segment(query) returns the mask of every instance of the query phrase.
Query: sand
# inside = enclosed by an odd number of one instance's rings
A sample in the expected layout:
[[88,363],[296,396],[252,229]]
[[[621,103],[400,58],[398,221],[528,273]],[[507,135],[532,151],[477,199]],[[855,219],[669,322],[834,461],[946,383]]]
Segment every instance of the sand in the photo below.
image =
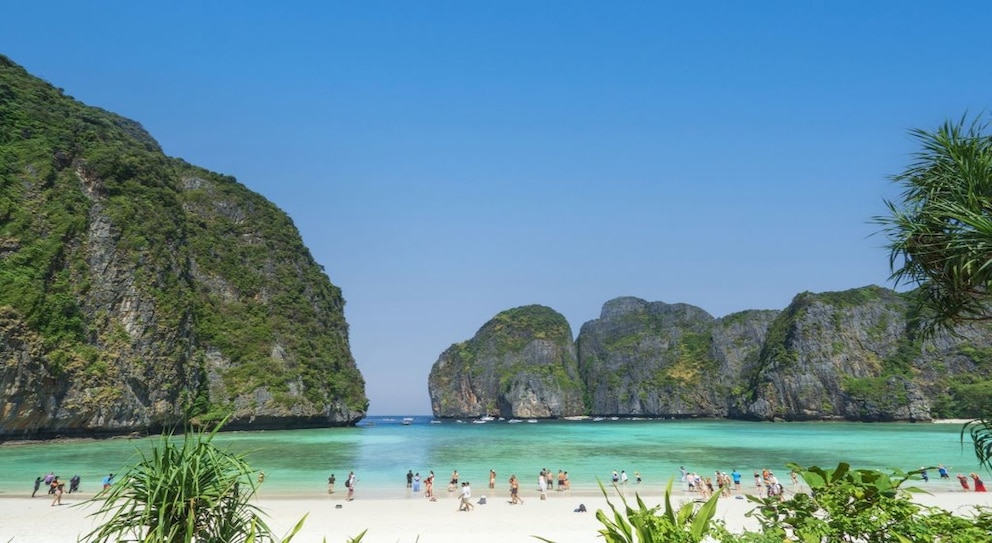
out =
[[[493,543],[539,541],[531,536],[537,535],[561,543],[584,543],[603,542],[597,531],[602,527],[595,517],[596,509],[608,510],[605,498],[597,494],[578,495],[550,492],[547,500],[540,500],[536,491],[522,492],[525,504],[510,505],[503,491],[491,496],[486,489],[473,491],[474,501],[486,494],[488,504],[478,505],[470,512],[457,512],[459,500],[452,494],[443,492],[435,503],[418,496],[391,498],[365,498],[359,488],[354,501],[345,501],[343,492],[302,498],[261,496],[257,503],[268,515],[270,524],[278,534],[286,534],[304,514],[308,514],[303,528],[292,541],[302,543],[320,542],[343,543],[367,529],[364,543]],[[1,499],[0,542],[27,543],[72,542],[92,529],[96,521],[90,516],[96,505],[79,506],[90,494],[65,495],[64,506],[51,506],[50,496],[6,496]],[[916,495],[914,499],[922,504],[938,506],[950,511],[965,514],[975,505],[992,506],[992,494],[955,492]],[[720,499],[716,517],[725,520],[730,529],[757,528],[756,523],[744,515],[753,506],[748,500],[732,498]],[[663,492],[638,489],[648,506],[663,503]],[[695,497],[677,492],[672,499],[676,504]],[[580,503],[587,505],[588,513],[573,512]],[[627,494],[632,500],[634,493],[632,488]],[[612,501],[619,505],[619,498],[613,496]]]

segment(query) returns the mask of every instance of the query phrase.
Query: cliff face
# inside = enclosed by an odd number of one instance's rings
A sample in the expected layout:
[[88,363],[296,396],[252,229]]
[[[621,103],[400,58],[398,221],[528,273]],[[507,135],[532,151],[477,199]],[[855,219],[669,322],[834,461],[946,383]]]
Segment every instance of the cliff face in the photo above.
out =
[[[872,421],[901,420],[929,420],[935,415],[968,415],[962,412],[948,413],[963,407],[940,399],[953,393],[959,382],[989,378],[987,355],[992,344],[992,329],[974,326],[957,329],[960,337],[944,334],[924,342],[914,335],[908,317],[910,305],[902,296],[881,287],[867,287],[842,292],[799,295],[771,326],[758,361],[748,372],[749,394],[744,400],[742,415],[762,419],[782,418],[792,420],[835,418]],[[941,401],[946,404],[939,409],[933,403]]]
[[442,417],[476,417],[486,415],[509,417],[536,418],[560,417],[582,411],[582,396],[571,330],[565,318],[549,308],[535,305],[517,308],[502,312],[484,325],[471,340],[450,346],[433,366],[428,379],[432,408],[435,415]]
[[230,415],[230,429],[354,424],[368,408],[362,378],[350,353],[341,294],[316,264],[287,215],[232,179],[165,156],[155,142],[137,123],[75,101],[0,55],[0,356],[0,437],[109,434],[154,429],[183,421],[210,422]]
[[[579,409],[563,412],[563,416],[584,414],[665,417],[725,417],[764,420],[928,420],[934,417],[977,416],[992,396],[992,327],[970,326],[923,342],[914,335],[908,315],[911,307],[903,296],[879,286],[817,294],[801,293],[782,311],[746,311],[715,319],[697,306],[646,301],[631,297],[614,299],[604,304],[600,318],[584,324],[576,341],[579,373],[586,402]],[[460,403],[460,391],[443,390],[448,384],[432,379],[429,383],[431,397],[446,397],[449,403]],[[435,416],[451,416],[438,409],[435,401]],[[471,389],[471,375],[463,380]]]

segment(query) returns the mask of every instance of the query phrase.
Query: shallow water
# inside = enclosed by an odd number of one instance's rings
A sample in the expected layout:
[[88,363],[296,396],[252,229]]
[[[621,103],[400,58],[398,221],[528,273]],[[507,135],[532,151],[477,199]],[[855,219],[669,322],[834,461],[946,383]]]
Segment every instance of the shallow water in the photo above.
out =
[[[263,493],[305,496],[325,493],[328,475],[337,475],[337,491],[344,491],[343,482],[350,469],[359,477],[358,492],[386,497],[405,497],[405,475],[408,469],[426,476],[431,469],[437,474],[438,490],[443,492],[453,470],[458,469],[462,481],[470,481],[478,494],[484,494],[490,468],[497,471],[499,488],[506,488],[505,479],[513,472],[526,485],[536,486],[537,473],[543,468],[568,471],[573,490],[595,492],[598,479],[608,483],[612,470],[626,470],[634,486],[634,472],[640,472],[644,485],[658,491],[674,477],[677,485],[680,464],[703,475],[738,469],[750,484],[752,471],[767,468],[784,474],[786,462],[832,467],[842,460],[857,468],[896,468],[907,470],[944,463],[954,472],[971,472],[978,467],[969,443],[964,449],[959,441],[960,424],[860,423],[769,423],[689,420],[547,421],[513,424],[503,422],[430,424],[430,417],[415,417],[411,425],[401,425],[402,416],[367,418],[356,428],[221,433],[216,439],[219,445],[246,454],[251,466],[266,473]],[[107,472],[121,473],[134,458],[136,449],[148,450],[158,438],[7,444],[0,446],[0,495],[29,494],[35,477],[53,471],[66,479],[79,473],[84,493],[93,492]],[[933,471],[929,485],[954,485],[939,481]]]

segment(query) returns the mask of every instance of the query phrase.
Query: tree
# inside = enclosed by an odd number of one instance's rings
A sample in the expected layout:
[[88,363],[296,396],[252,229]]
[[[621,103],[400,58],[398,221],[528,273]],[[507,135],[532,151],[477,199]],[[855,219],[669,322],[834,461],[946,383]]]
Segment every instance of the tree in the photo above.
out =
[[[929,335],[940,329],[951,331],[957,325],[972,322],[992,321],[992,173],[992,136],[986,134],[988,123],[978,118],[968,124],[964,117],[956,123],[946,122],[935,131],[913,130],[910,134],[922,145],[908,168],[892,179],[903,187],[900,202],[885,201],[891,215],[876,218],[888,239],[892,277],[896,283],[917,284],[918,324],[922,333]],[[992,471],[992,413],[965,424],[961,434],[962,443],[967,432],[971,435],[979,461]]]

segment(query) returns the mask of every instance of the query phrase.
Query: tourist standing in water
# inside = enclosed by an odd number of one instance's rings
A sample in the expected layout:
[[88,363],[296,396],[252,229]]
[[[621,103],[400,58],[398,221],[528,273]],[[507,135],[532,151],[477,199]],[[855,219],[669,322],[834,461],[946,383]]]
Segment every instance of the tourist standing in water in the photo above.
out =
[[495,470],[491,468],[489,476],[489,486],[490,490],[495,488],[496,474]]
[[412,493],[418,493],[420,492],[420,488],[421,478],[419,474],[419,472],[418,472],[414,475],[413,482]]
[[350,471],[347,479],[345,485],[348,489],[347,497],[347,501],[353,501],[354,491],[357,479],[353,471]]
[[335,474],[332,473],[328,479],[328,494],[333,494],[334,492],[334,487],[336,480]]

